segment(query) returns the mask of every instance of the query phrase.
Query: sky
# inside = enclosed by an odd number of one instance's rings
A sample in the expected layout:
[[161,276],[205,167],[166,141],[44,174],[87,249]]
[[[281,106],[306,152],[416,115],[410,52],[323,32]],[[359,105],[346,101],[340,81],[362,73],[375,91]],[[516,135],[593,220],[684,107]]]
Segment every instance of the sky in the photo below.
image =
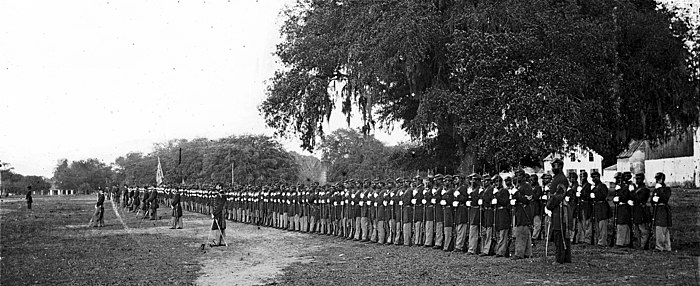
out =
[[[276,44],[280,42],[279,27],[283,20],[279,13],[290,0],[222,0],[212,1],[160,0],[46,1],[0,0],[0,161],[11,164],[17,174],[51,177],[59,159],[79,160],[95,157],[108,164],[130,151],[150,152],[154,143],[180,138],[192,139],[198,137],[219,138],[237,134],[272,134],[273,130],[266,127],[257,107],[264,100],[266,82],[281,65],[273,54]],[[390,145],[410,139],[404,132],[395,127],[391,134],[377,129],[374,136]],[[327,131],[347,127],[339,111],[332,115]],[[279,139],[286,149],[300,152],[299,141]],[[350,126],[360,125],[359,117],[355,117]]]

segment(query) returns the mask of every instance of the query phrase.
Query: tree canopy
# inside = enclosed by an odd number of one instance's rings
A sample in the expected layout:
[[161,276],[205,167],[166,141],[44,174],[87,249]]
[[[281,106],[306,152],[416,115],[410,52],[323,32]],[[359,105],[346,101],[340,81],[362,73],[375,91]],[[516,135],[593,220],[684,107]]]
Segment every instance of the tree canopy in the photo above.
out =
[[59,161],[54,171],[53,179],[60,189],[70,189],[78,191],[80,193],[88,193],[101,188],[105,189],[113,184],[115,179],[112,167],[97,159],[90,159],[74,161],[69,162],[66,158]]
[[537,164],[545,155],[567,146],[580,146],[592,149],[611,159],[632,139],[661,140],[697,123],[700,103],[697,53],[691,53],[685,44],[692,36],[686,19],[650,0],[480,0],[435,0],[343,1],[300,0],[285,12],[286,20],[280,31],[284,39],[276,51],[284,66],[269,82],[267,97],[259,107],[268,125],[277,130],[277,135],[300,137],[303,148],[311,150],[317,147],[316,139],[324,135],[323,125],[339,100],[342,112],[349,118],[355,112],[362,116],[364,133],[398,124],[414,138],[423,140],[425,152],[432,159],[444,152],[456,155],[449,168],[467,171],[475,165],[493,170],[519,165]]
[[145,185],[155,184],[155,176],[157,168],[157,161],[160,157],[165,183],[176,184],[183,182],[191,184],[208,184],[212,183],[227,184],[231,183],[232,175],[236,184],[274,183],[279,182],[292,183],[297,181],[298,177],[299,167],[293,155],[287,152],[282,148],[281,144],[269,137],[260,135],[234,136],[214,140],[200,138],[189,141],[184,139],[177,139],[162,143],[155,144],[154,151],[146,155],[139,153],[130,153],[115,159],[118,180],[128,184]]

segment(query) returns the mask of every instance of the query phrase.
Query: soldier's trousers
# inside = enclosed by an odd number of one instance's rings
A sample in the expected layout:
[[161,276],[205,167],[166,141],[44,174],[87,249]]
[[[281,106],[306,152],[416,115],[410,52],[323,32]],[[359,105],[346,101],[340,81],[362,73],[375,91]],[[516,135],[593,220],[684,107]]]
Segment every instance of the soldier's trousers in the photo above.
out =
[[545,230],[541,229],[543,228],[542,220],[542,216],[538,215],[535,215],[533,218],[533,226],[532,239],[536,239],[541,235],[539,234]]
[[403,224],[403,239],[404,245],[409,246],[411,245],[412,229],[412,223],[408,222],[404,223]]
[[591,235],[590,230],[590,220],[582,214],[582,218],[580,220],[578,224],[578,242],[582,243],[586,243],[590,242]]
[[425,224],[425,241],[424,245],[428,247],[432,247],[434,243],[434,236],[435,232],[434,227],[434,221],[426,221]]
[[640,248],[642,248],[645,246],[646,242],[649,238],[649,229],[648,225],[643,223],[644,224],[634,224],[634,228],[633,229],[635,233],[635,237],[637,241]]
[[380,220],[378,221],[377,222],[378,238],[378,242],[381,244],[383,244],[387,242],[386,239],[386,233],[385,222],[384,220]]
[[473,254],[477,254],[479,251],[478,247],[479,237],[480,236],[479,231],[480,226],[476,225],[470,225],[469,228],[469,236],[468,249],[468,253]]
[[466,223],[464,224],[457,224],[456,226],[456,230],[455,251],[463,251],[466,242],[468,225]]
[[623,225],[619,224],[617,226],[616,246],[626,246],[629,244],[630,240],[630,225],[628,224]]
[[299,231],[301,230],[301,220],[299,214],[296,214],[294,217],[294,229],[292,230]]
[[309,216],[309,229],[308,231],[313,233],[317,231],[317,220],[316,216]]
[[387,239],[386,243],[389,244],[395,243],[396,221],[395,219],[390,219],[388,222],[389,232],[387,235]]
[[362,235],[362,217],[355,217],[355,225],[354,227],[355,231],[353,239],[356,240],[360,240]]
[[481,254],[484,255],[490,255],[489,251],[492,245],[492,236],[493,230],[492,232],[492,227],[481,228],[485,231],[482,234],[482,247]]
[[377,219],[373,219],[372,222],[372,229],[370,237],[370,241],[376,243],[378,239],[378,221]]
[[519,258],[532,257],[532,238],[530,228],[527,226],[516,226],[514,231],[515,235],[515,246],[514,257]]
[[444,238],[443,249],[445,251],[451,250],[450,249],[451,245],[453,241],[453,229],[452,225],[451,225],[443,227]]
[[369,228],[370,226],[368,217],[364,216],[360,218],[361,230],[361,240],[365,241],[368,240],[369,240]]
[[435,235],[436,233],[435,241],[435,247],[441,247],[443,246],[444,236],[444,229],[443,231],[444,226],[444,222],[440,221],[435,223]]
[[151,208],[150,211],[150,220],[156,220],[157,218],[157,209],[155,208]]
[[496,233],[497,237],[496,254],[498,256],[507,256],[508,254],[508,248],[509,232],[508,228],[503,230],[498,230]]
[[396,245],[400,245],[401,241],[401,233],[402,225],[401,221],[399,221],[397,220],[395,224],[395,228],[394,244]]
[[423,229],[423,225],[422,221],[417,221],[415,222],[414,223],[414,229],[413,227],[414,235],[414,243],[413,241],[414,246],[420,246],[424,245],[424,241],[422,241],[423,238],[421,234]]
[[596,236],[597,244],[600,246],[608,246],[608,220],[607,219],[603,220],[602,220],[597,223],[596,232]]
[[182,223],[182,221],[180,217],[174,216],[173,218],[172,216],[171,227],[172,228],[176,228],[180,229],[183,228]]
[[670,232],[669,234],[668,227],[659,226],[655,226],[655,248],[656,250],[665,251],[671,251]]
[[555,243],[556,253],[556,262],[561,263],[571,263],[571,247],[570,240],[563,237],[564,233],[559,230],[553,230],[551,239]]
[[320,228],[319,230],[320,234],[325,234],[330,233],[328,227],[329,229],[328,221],[329,220],[325,218],[321,218],[320,221]]

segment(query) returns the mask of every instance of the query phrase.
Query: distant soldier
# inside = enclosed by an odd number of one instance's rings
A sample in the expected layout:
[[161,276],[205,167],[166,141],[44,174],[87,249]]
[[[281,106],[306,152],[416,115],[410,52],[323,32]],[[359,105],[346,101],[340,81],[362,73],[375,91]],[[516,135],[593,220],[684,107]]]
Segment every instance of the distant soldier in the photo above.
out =
[[592,187],[588,180],[588,174],[583,170],[580,175],[580,183],[577,192],[576,196],[580,199],[579,203],[580,205],[579,214],[580,218],[579,229],[579,243],[588,243],[592,241],[591,236],[591,224],[592,226],[591,218],[591,214],[593,210],[592,201],[590,196]]
[[413,236],[413,246],[424,246],[424,239],[422,235],[424,228],[423,222],[424,220],[424,205],[423,203],[424,199],[423,195],[425,187],[422,184],[420,175],[414,178],[414,185],[412,189],[412,197],[411,201],[413,210],[413,219],[412,217],[414,235]]
[[636,188],[629,181],[631,178],[631,172],[624,172],[616,188],[615,197],[613,198],[613,202],[616,207],[616,220],[615,218],[616,231],[615,246],[622,247],[629,246],[631,239],[631,211],[630,209],[633,203],[631,193]]
[[454,194],[455,188],[453,184],[453,180],[451,175],[446,175],[444,178],[444,188],[441,194],[441,204],[443,211],[443,235],[444,239],[443,244],[443,251],[452,251],[454,223],[454,210],[453,203],[455,199]]
[[542,225],[544,213],[543,212],[543,205],[541,199],[543,194],[543,190],[539,183],[539,177],[535,174],[530,174],[530,184],[533,190],[533,199],[528,206],[531,210],[533,223],[532,240],[536,240],[540,239]]
[[428,180],[423,196],[423,200],[425,200],[425,238],[424,247],[434,247],[435,227],[435,211],[437,202],[435,196],[438,191],[435,186],[433,181],[433,177],[429,176]]
[[568,188],[568,181],[562,172],[564,166],[563,161],[559,159],[555,159],[551,164],[554,175],[550,184],[550,189],[554,194],[549,197],[546,207],[551,218],[550,232],[548,236],[549,240],[555,243],[556,249],[556,260],[553,264],[571,263],[571,244],[569,238],[569,232],[571,228],[571,216],[568,204],[565,200],[565,193]]
[[175,193],[170,203],[172,211],[172,223],[170,229],[182,229],[182,223],[181,219],[182,215],[181,198],[182,189],[178,188]]
[[[582,233],[576,233],[575,230],[580,228],[579,210],[580,204],[580,193],[578,181],[578,176],[575,172],[571,172],[568,177],[569,181],[569,187],[566,192],[565,196],[565,200],[570,207],[571,213],[573,220],[572,230],[570,235],[570,239],[572,244],[577,244],[579,239],[582,237]],[[579,235],[575,238],[574,234]]]
[[457,252],[464,252],[469,224],[468,216],[469,208],[467,204],[469,197],[471,187],[467,187],[460,176],[455,176],[454,179],[456,189],[453,194],[454,196],[453,207],[455,210],[455,217],[454,217],[456,228],[455,230],[456,236],[454,251]]
[[223,189],[219,191],[215,198],[211,215],[213,220],[212,224],[211,229],[213,233],[214,240],[210,246],[225,246],[225,231],[226,227],[225,214],[225,208],[226,200]]
[[100,188],[99,187],[98,194],[98,199],[95,205],[95,211],[93,217],[91,225],[93,227],[103,227],[104,225],[104,204],[105,198],[104,191]]
[[32,194],[32,188],[31,186],[27,186],[27,190],[25,198],[27,205],[27,209],[31,209],[32,201],[33,203]]
[[125,183],[122,190],[122,205],[121,203],[122,208],[126,208],[128,207],[129,197],[129,193],[130,191],[127,185]]
[[661,251],[671,251],[671,240],[668,228],[672,226],[672,218],[669,205],[668,205],[671,194],[671,189],[665,185],[665,174],[660,172],[655,175],[656,184],[652,196],[652,205],[654,209],[654,214],[652,223],[655,228],[655,249]]
[[149,197],[147,201],[150,208],[150,220],[156,220],[157,218],[157,209],[159,205],[158,204],[158,196],[157,189],[154,187],[151,192]]
[[490,180],[485,180],[485,191],[482,193],[481,200],[483,211],[482,232],[482,249],[480,255],[485,256],[492,255],[492,249],[495,245],[493,240],[495,240],[494,234],[495,208],[498,200],[495,197],[495,192],[497,192],[501,184],[501,178],[498,174],[492,177],[493,185],[490,185]]
[[509,206],[510,204],[510,195],[509,191],[514,187],[510,176],[505,179],[506,188],[497,183],[498,179],[494,180],[495,184],[493,191],[494,196],[492,200],[494,200],[493,207],[495,210],[495,216],[494,225],[497,244],[495,248],[496,250],[496,257],[505,257],[509,256],[509,249],[508,244],[511,234],[510,235],[511,227],[511,214]]
[[442,249],[444,244],[444,217],[443,206],[448,203],[443,199],[443,195],[446,191],[444,185],[443,177],[440,173],[434,176],[434,188],[436,191],[432,197],[435,201],[434,209],[435,213],[434,218],[434,223],[435,239],[433,249]]

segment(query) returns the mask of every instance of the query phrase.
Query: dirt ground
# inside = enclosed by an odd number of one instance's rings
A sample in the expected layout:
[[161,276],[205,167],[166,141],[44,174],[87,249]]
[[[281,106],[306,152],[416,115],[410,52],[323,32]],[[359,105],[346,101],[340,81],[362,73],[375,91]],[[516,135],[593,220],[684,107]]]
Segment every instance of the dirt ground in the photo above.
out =
[[170,208],[159,208],[161,220],[141,220],[134,214],[112,205],[109,201],[105,204],[105,228],[92,228],[87,226],[93,211],[94,196],[35,197],[33,210],[29,211],[21,198],[3,198],[0,204],[0,285],[25,285],[30,284],[53,285],[279,285],[365,285],[548,284],[697,285],[700,281],[700,190],[674,190],[674,227],[672,232],[674,252],[668,253],[577,245],[573,247],[573,263],[562,266],[551,266],[553,251],[550,246],[549,257],[545,260],[542,242],[534,247],[535,258],[515,261],[503,258],[468,256],[462,253],[447,253],[422,247],[388,246],[349,241],[335,237],[296,233],[232,222],[227,223],[228,247],[200,248],[208,239],[211,218],[202,214],[185,213],[183,230],[169,230]]

